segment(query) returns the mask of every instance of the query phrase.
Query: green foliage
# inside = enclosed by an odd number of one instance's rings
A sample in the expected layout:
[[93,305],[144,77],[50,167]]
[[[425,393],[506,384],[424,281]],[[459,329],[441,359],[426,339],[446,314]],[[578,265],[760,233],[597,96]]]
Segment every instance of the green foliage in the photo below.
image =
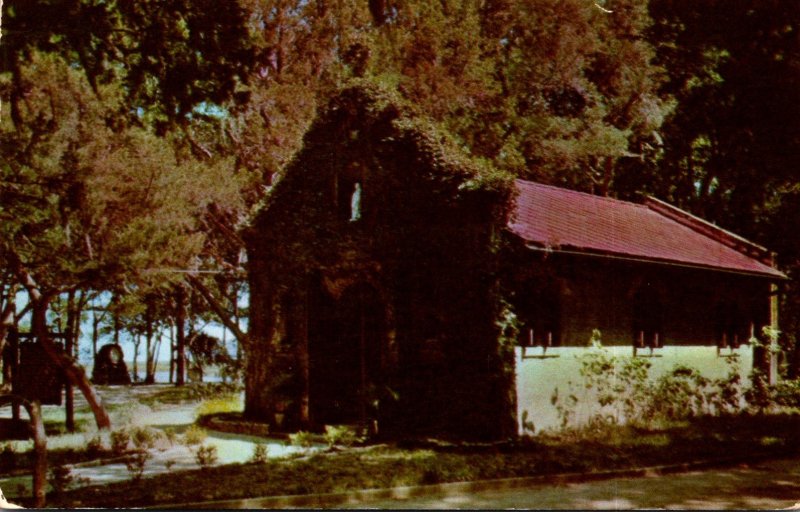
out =
[[471,482],[492,479],[529,477],[569,473],[583,473],[679,464],[705,459],[771,456],[780,458],[800,446],[796,433],[800,425],[800,415],[739,416],[706,417],[665,428],[652,430],[618,425],[594,427],[605,429],[603,436],[575,438],[544,434],[524,442],[495,446],[450,445],[438,448],[413,448],[401,449],[384,445],[355,450],[332,452],[312,458],[283,458],[270,461],[268,466],[241,464],[223,465],[202,470],[174,472],[148,478],[147,488],[158,492],[142,492],[142,487],[130,482],[120,482],[98,487],[89,494],[83,489],[69,491],[53,502],[52,506],[71,507],[81,504],[84,508],[125,501],[130,506],[157,506],[198,501],[198,489],[204,489],[203,500],[224,500],[295,494],[318,494],[419,485],[425,482]]
[[335,446],[350,447],[356,444],[362,443],[366,440],[366,436],[361,428],[349,425],[325,425],[325,430],[324,439],[328,446],[332,448]]
[[218,457],[218,451],[216,445],[203,445],[198,447],[195,453],[195,460],[200,467],[205,470],[216,464]]
[[60,494],[67,490],[75,480],[75,476],[73,475],[70,466],[59,464],[50,468],[48,481],[52,487],[54,492]]
[[312,447],[314,443],[314,436],[311,432],[305,431],[298,431],[298,432],[289,434],[289,441],[290,445],[302,448],[306,451]]
[[111,450],[114,455],[122,455],[127,451],[131,438],[130,434],[127,429],[113,430],[110,435],[111,445]]
[[[81,0],[75,2],[34,0],[6,1],[3,7],[4,43],[6,51],[2,72],[17,71],[28,62],[27,57],[35,50],[50,52],[74,63],[95,90],[112,79],[121,79],[130,98],[129,108],[122,111],[133,117],[137,106],[160,119],[181,119],[205,102],[219,103],[232,95],[239,78],[243,78],[253,59],[246,25],[248,13],[236,2],[220,5],[210,1],[174,1],[166,5],[157,1],[110,3]],[[21,90],[15,88],[12,104],[12,114],[16,103],[25,101]],[[75,26],[83,27],[79,32],[74,31]]]
[[189,446],[198,445],[203,443],[207,437],[207,431],[201,427],[193,424],[189,426],[186,430],[183,435],[184,443]]
[[225,395],[205,400],[200,404],[198,406],[196,410],[196,416],[199,417],[207,415],[242,411],[242,405],[241,396],[238,394],[232,394],[230,395]]
[[106,447],[103,441],[102,437],[98,434],[92,436],[87,440],[86,445],[86,451],[90,457],[95,458],[100,456],[107,452]]
[[800,409],[800,381],[796,380],[785,380],[787,381],[782,381],[773,386],[771,396],[773,402],[777,405],[784,407],[795,408]]
[[[765,408],[770,401],[769,392],[762,381],[762,388],[755,381],[751,388],[743,390],[740,382],[738,357],[727,358],[728,372],[723,378],[707,379],[698,370],[680,364],[654,380],[650,377],[651,362],[645,358],[612,355],[610,351],[597,346],[579,357],[581,381],[577,387],[569,381],[567,395],[562,398],[557,387],[550,401],[556,408],[562,430],[576,437],[601,435],[615,425],[625,424],[648,429],[704,416],[737,414],[743,410],[743,397],[750,406],[761,402]],[[596,410],[584,424],[576,424],[576,410],[587,400],[596,401],[596,405],[586,404]]]
[[267,444],[259,442],[254,445],[253,449],[253,453],[249,461],[250,462],[256,464],[265,464],[268,460],[268,456],[269,452]]
[[139,450],[148,450],[154,448],[158,440],[162,436],[161,431],[155,429],[151,427],[138,427],[131,430],[131,440],[135,448]]
[[125,462],[126,468],[131,475],[132,480],[137,482],[141,480],[147,463],[152,457],[152,454],[146,449],[139,448],[126,458]]

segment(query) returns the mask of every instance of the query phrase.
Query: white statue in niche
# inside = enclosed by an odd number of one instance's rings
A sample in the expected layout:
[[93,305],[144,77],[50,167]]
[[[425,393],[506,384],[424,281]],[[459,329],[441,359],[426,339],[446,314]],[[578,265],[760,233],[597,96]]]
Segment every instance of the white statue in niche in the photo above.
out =
[[351,211],[350,222],[358,221],[361,217],[361,201],[362,189],[360,183],[356,181],[354,188],[351,198]]

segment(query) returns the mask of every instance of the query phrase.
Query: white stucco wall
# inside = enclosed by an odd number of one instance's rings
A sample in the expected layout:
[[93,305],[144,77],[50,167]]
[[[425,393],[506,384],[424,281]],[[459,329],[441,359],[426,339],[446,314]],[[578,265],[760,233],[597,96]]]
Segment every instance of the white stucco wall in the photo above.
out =
[[[558,426],[559,419],[556,407],[551,404],[551,398],[557,387],[561,396],[569,395],[572,382],[572,391],[579,399],[575,412],[574,420],[579,423],[587,419],[598,410],[595,401],[585,390],[580,372],[580,356],[588,351],[598,349],[578,347],[556,347],[548,349],[545,358],[536,358],[542,354],[542,347],[527,348],[524,360],[521,347],[516,347],[516,378],[518,418],[522,421],[523,411],[528,411],[528,418],[533,421],[537,432]],[[729,357],[719,357],[715,346],[667,346],[655,351],[656,357],[646,358],[652,364],[649,374],[651,379],[655,379],[679,365],[689,366],[699,371],[707,378],[723,378],[729,373]],[[747,386],[753,362],[752,346],[742,345],[737,350],[723,349],[720,355],[738,354],[741,382]],[[602,348],[615,356],[632,357],[632,346],[609,346]],[[639,354],[650,354],[646,349]]]

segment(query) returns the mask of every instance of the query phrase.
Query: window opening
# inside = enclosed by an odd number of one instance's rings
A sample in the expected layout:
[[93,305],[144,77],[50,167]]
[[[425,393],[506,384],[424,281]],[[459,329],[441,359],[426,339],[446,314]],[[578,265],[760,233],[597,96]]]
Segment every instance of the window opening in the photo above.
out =
[[521,327],[518,342],[522,350],[522,358],[528,357],[528,350],[537,347],[541,347],[541,354],[529,357],[558,357],[556,356],[547,356],[547,349],[560,345],[560,332],[559,325],[560,307],[558,293],[555,286],[535,287],[523,297],[519,304],[519,314],[521,322]]
[[723,302],[717,305],[716,316],[715,336],[717,348],[717,354],[720,355],[722,350],[728,349],[732,352],[740,347],[740,345],[747,342],[754,330],[754,324],[747,321],[736,303],[730,302]]
[[650,356],[653,354],[654,349],[663,348],[664,340],[662,325],[662,309],[661,302],[656,292],[648,287],[639,290],[634,297],[633,326],[633,355],[636,356],[639,350],[649,349]]

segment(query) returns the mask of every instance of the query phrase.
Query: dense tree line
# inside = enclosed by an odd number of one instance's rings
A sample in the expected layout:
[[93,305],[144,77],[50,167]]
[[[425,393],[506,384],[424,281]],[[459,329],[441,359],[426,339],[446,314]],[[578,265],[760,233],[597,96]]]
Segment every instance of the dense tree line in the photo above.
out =
[[[235,334],[245,352],[252,343],[235,300],[247,271],[241,231],[299,146],[317,108],[352,77],[366,78],[402,95],[453,136],[466,151],[520,177],[628,199],[644,192],[663,198],[778,251],[782,267],[794,276],[800,250],[793,228],[800,221],[798,105],[800,8],[793,1],[551,0],[338,0],[241,0],[226,2],[183,0],[9,0],[3,6],[0,93],[5,106],[0,133],[0,255],[3,277],[3,325],[13,324],[16,290],[27,290],[33,329],[45,336],[54,298],[107,291],[137,303],[140,315],[164,316],[162,303],[176,304],[185,292],[204,299],[208,308]],[[800,295],[790,284],[783,306],[784,346],[793,355]],[[73,363],[61,362],[87,395],[93,393]]]

